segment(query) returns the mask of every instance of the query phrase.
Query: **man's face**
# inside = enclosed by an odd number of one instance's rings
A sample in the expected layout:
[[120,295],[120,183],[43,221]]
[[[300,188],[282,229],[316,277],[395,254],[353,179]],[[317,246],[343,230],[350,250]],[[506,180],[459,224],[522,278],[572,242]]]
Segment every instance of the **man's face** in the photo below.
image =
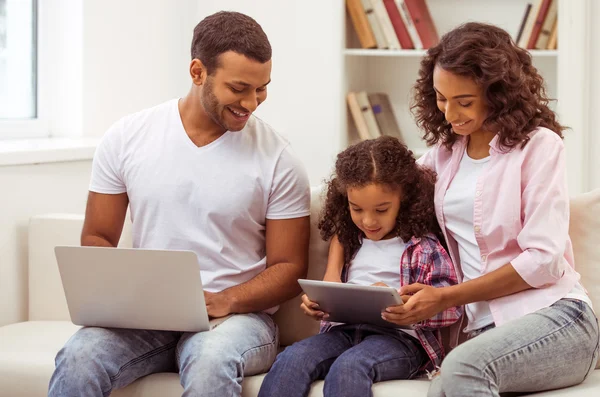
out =
[[207,77],[202,89],[201,102],[206,112],[212,120],[226,130],[233,131],[239,131],[243,129],[250,116],[267,97],[267,85],[270,81],[271,65],[271,60],[265,63],[260,63],[232,51],[219,55],[219,66]]

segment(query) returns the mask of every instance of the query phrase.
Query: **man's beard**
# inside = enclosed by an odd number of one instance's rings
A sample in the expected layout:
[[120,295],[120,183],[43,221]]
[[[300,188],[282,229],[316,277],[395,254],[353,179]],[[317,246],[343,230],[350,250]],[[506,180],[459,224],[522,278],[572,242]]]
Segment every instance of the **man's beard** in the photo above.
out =
[[225,123],[222,116],[218,111],[219,107],[219,102],[216,96],[213,91],[212,79],[207,78],[201,94],[201,103],[204,108],[205,112],[208,114],[212,121],[227,131],[229,129]]

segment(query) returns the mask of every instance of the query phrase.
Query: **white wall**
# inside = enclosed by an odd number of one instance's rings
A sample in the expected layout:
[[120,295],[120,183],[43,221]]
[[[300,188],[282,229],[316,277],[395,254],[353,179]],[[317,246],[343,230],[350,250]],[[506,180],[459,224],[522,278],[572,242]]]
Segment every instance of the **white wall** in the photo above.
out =
[[27,319],[27,228],[30,217],[37,214],[52,213],[84,213],[87,194],[87,189],[91,167],[91,161],[18,166],[0,166],[0,183],[2,193],[0,199],[0,326],[15,322]]
[[[589,173],[588,187],[590,190],[600,188],[600,25],[596,23],[591,24],[590,41],[590,56],[589,54],[590,63],[589,67],[591,71],[590,92],[590,100],[591,118],[588,125],[590,130],[588,143]],[[591,4],[591,12],[590,21],[597,21],[600,16],[600,2],[594,0]]]
[[86,135],[99,136],[116,120],[125,115],[179,96],[184,96],[190,88],[189,70],[190,48],[198,0],[179,0],[175,2],[162,0],[86,0],[83,5],[83,128]]

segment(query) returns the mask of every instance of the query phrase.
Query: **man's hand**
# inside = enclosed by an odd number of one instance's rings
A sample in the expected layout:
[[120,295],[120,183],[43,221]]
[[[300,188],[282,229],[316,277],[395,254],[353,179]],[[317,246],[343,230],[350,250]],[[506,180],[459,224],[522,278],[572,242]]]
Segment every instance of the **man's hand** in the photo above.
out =
[[328,314],[323,312],[319,310],[319,306],[317,302],[311,301],[305,293],[301,296],[302,302],[300,306],[306,315],[311,317],[316,320],[325,320],[328,318]]
[[[421,284],[415,283],[401,288],[401,293],[411,295],[407,301],[402,305],[388,307],[382,314],[383,319],[398,325],[411,325],[430,318],[447,308],[443,302],[441,288],[437,288]],[[402,295],[403,301],[406,295]]]
[[223,317],[233,312],[232,308],[233,306],[234,300],[226,290],[217,293],[213,293],[204,291],[204,295],[208,316],[211,318],[216,318]]

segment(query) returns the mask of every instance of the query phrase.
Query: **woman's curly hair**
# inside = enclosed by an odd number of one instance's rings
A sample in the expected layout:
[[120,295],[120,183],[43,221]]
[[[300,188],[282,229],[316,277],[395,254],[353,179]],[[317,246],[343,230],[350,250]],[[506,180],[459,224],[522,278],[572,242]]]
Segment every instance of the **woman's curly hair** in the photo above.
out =
[[555,132],[562,138],[562,132],[565,128],[560,125],[555,114],[548,106],[549,98],[547,97],[543,79],[532,64],[532,58],[528,51],[517,46],[506,31],[495,26],[482,23],[471,22],[462,25],[443,36],[438,44],[428,50],[420,65],[419,77],[413,89],[414,96],[411,108],[417,123],[424,132],[424,138],[430,146],[439,142],[450,148],[457,138],[450,124],[446,122],[444,113],[438,109],[433,82],[434,67],[438,66],[449,72],[472,79],[482,88],[488,112],[484,128],[499,135],[499,143],[505,149],[509,150],[520,144],[524,146],[529,141],[529,133],[538,127],[545,127]]
[[400,209],[397,217],[395,233],[405,242],[413,237],[421,237],[430,232],[439,234],[439,228],[435,215],[433,198],[434,194],[435,175],[432,171],[420,167],[416,162],[411,151],[397,139],[390,136],[382,136],[376,139],[363,141],[349,147],[338,155],[335,166],[335,174],[328,183],[326,202],[321,214],[318,225],[323,239],[328,240],[336,234],[344,250],[345,263],[349,263],[360,247],[364,234],[354,223],[351,217],[347,193],[348,188],[362,187],[375,183],[394,189],[400,189],[401,193]]

